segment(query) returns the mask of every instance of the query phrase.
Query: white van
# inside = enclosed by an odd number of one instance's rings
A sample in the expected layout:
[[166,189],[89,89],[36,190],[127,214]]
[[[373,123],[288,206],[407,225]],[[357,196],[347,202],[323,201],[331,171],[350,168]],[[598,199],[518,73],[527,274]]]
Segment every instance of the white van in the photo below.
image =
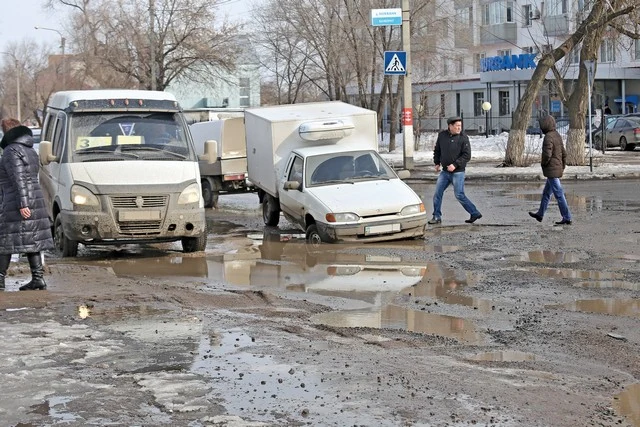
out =
[[173,95],[157,91],[123,90],[60,91],[52,95],[47,106],[39,152],[41,164],[40,180],[50,217],[54,225],[54,239],[61,256],[76,256],[79,243],[90,245],[167,242],[181,241],[184,252],[204,251],[206,243],[205,211],[202,198],[198,159],[181,109]]

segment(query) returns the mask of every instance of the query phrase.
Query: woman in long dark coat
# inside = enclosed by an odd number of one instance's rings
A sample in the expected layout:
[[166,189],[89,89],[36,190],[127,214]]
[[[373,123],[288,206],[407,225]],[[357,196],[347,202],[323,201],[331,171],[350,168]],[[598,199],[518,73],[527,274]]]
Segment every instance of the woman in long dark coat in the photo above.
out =
[[32,280],[19,288],[22,290],[33,290],[46,289],[41,255],[41,251],[54,248],[51,229],[42,191],[38,181],[39,162],[38,155],[33,148],[32,131],[15,119],[5,119],[0,123],[4,134],[0,146],[3,150],[0,160],[0,290],[5,288],[5,278],[12,254],[26,253],[32,275]]

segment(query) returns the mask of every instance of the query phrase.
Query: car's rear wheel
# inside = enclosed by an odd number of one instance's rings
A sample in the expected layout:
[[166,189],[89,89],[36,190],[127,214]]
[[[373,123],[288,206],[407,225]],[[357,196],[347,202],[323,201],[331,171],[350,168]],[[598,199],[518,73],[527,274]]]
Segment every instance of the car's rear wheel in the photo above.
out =
[[620,138],[620,146],[621,150],[626,151],[630,150],[626,139],[624,136]]

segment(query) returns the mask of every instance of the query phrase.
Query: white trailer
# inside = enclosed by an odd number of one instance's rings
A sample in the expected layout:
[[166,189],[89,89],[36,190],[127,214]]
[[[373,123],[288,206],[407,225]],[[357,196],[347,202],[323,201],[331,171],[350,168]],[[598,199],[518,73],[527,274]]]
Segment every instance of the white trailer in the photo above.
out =
[[230,117],[210,121],[195,123],[189,126],[197,154],[204,154],[205,147],[207,141],[215,141],[217,156],[213,163],[201,160],[199,164],[204,204],[207,208],[213,207],[217,209],[219,194],[224,193],[234,193],[251,191],[252,187],[247,180],[247,164],[244,121],[244,117]]

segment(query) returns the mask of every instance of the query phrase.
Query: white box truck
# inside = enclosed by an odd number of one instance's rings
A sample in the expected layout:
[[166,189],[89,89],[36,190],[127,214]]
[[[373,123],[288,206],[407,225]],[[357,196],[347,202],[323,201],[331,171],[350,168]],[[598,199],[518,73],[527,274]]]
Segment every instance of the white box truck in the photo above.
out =
[[[181,109],[174,96],[166,92],[131,90],[84,90],[59,92],[51,95],[46,109],[39,153],[42,166],[39,177],[49,213],[53,223],[56,246],[62,257],[76,256],[79,243],[91,245],[168,242],[181,241],[184,252],[203,251],[206,245],[206,227],[197,156]],[[203,158],[215,157],[215,146],[209,143]]]
[[218,208],[219,193],[238,193],[250,191],[252,188],[247,179],[247,166],[244,118],[241,116],[224,118],[209,121],[194,123],[189,126],[197,153],[204,154],[207,141],[212,141],[216,145],[217,157],[212,164],[207,160],[201,160],[199,165],[201,178],[202,191],[205,208]]
[[[405,184],[377,153],[376,112],[337,101],[246,109],[245,115],[248,173],[249,179],[258,190],[265,226],[278,226],[281,211],[291,221],[305,231],[307,240],[314,245],[324,242],[370,242],[409,238],[423,238],[427,219],[424,204],[411,188]],[[399,176],[408,177],[408,171],[401,171]]]

